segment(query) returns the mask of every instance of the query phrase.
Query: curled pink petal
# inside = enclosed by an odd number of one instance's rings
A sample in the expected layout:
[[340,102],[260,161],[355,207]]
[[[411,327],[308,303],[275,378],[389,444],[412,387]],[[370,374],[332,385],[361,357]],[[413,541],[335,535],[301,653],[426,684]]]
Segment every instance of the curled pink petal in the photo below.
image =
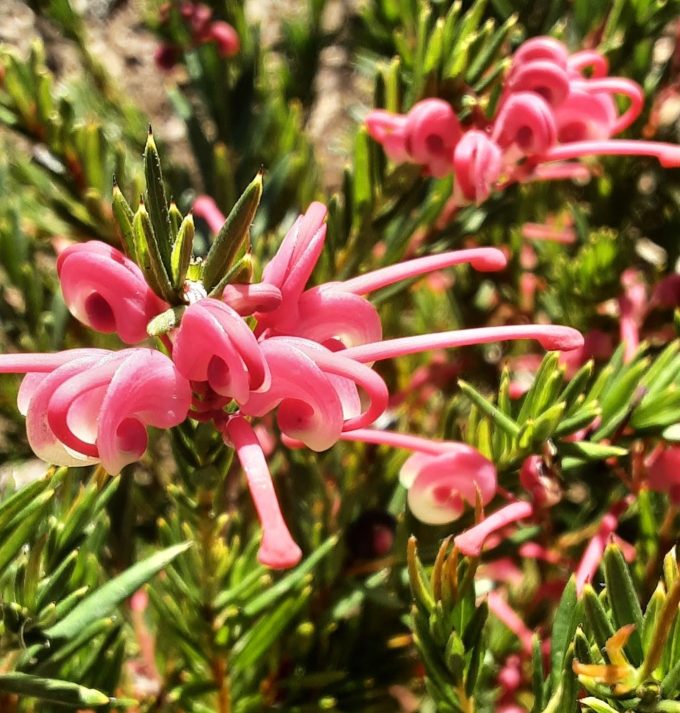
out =
[[192,208],[192,212],[195,217],[202,219],[207,223],[210,230],[213,234],[217,234],[224,224],[226,219],[213,198],[207,195],[200,195],[195,198]]
[[500,177],[502,168],[502,153],[500,147],[482,131],[471,130],[466,132],[457,145],[454,152],[453,162],[456,188],[461,192],[464,199],[478,203],[487,199],[493,186]]
[[228,23],[223,21],[216,21],[211,23],[207,32],[206,41],[211,40],[215,41],[220,56],[225,57],[232,57],[239,53],[240,47],[240,39],[234,27]]
[[559,143],[570,143],[593,140],[607,140],[613,133],[618,120],[618,114],[612,97],[607,94],[590,92],[586,88],[587,82],[579,82],[572,86],[568,100],[555,110],[555,118]]
[[168,307],[148,286],[139,267],[113,247],[96,240],[68,247],[58,257],[57,266],[62,292],[68,309],[79,321],[97,331],[105,333],[117,333],[124,342],[132,345],[147,338],[146,326],[151,319]]
[[400,483],[409,490],[408,497],[409,507],[416,518],[430,524],[441,524],[454,521],[461,515],[466,503],[475,506],[478,492],[483,504],[488,504],[497,492],[497,478],[495,465],[468,444],[448,441],[434,441],[425,438],[375,429],[357,429],[342,433],[341,439],[408,449],[414,452],[403,464],[400,473]]
[[643,108],[644,97],[642,89],[638,84],[631,80],[616,77],[587,80],[574,86],[585,89],[589,93],[609,95],[622,95],[629,99],[630,104],[626,111],[612,123],[610,135],[614,135],[620,133],[633,123],[640,114]]
[[298,302],[307,282],[310,277],[323,248],[326,234],[326,226],[324,222],[327,210],[322,203],[312,203],[304,215],[299,216],[284,238],[277,252],[263,270],[262,281],[278,288],[282,296],[282,304],[274,310],[256,314],[258,321],[258,334],[263,332],[272,325],[294,321],[298,318]]
[[514,325],[507,326],[460,330],[388,340],[381,342],[351,347],[343,352],[344,356],[363,362],[372,362],[435,349],[454,348],[492,342],[519,339],[535,339],[545,348],[551,350],[571,350],[583,346],[583,336],[573,328],[556,325]]
[[516,50],[513,56],[513,67],[519,67],[526,63],[538,60],[547,60],[561,67],[566,67],[569,58],[569,54],[565,45],[559,41],[549,36],[539,36],[527,40]]
[[328,377],[309,355],[284,338],[271,338],[261,342],[260,347],[271,374],[269,387],[258,392],[251,392],[246,404],[241,407],[243,415],[262,416],[278,407],[277,420],[282,432],[293,439],[303,441],[311,450],[322,451],[330,447],[339,439],[344,423],[342,402]]
[[454,543],[464,555],[476,557],[480,556],[485,540],[493,533],[519,520],[533,516],[533,507],[527,502],[519,501],[506,506],[486,517],[483,521],[461,534],[455,537]]
[[414,105],[407,115],[406,122],[407,148],[413,161],[426,166],[432,176],[439,178],[451,173],[453,151],[462,134],[461,128],[457,118],[450,104],[440,99],[424,99]]
[[[38,457],[55,464],[73,466],[101,462],[106,471],[116,474],[123,466],[140,458],[147,446],[146,425],[166,428],[180,424],[186,417],[191,400],[191,391],[188,381],[181,376],[170,359],[161,353],[150,349],[130,349],[117,352],[95,349],[82,349],[50,355],[27,355],[15,363],[17,372],[28,371],[18,399],[21,410],[26,413],[27,433],[30,445]],[[0,371],[12,371],[9,354],[0,358]],[[31,374],[31,360],[38,368]],[[48,368],[46,357],[52,358]]]
[[494,124],[492,139],[497,142],[500,147],[507,148],[514,145],[525,155],[531,155],[547,151],[557,141],[557,131],[553,114],[549,106],[544,99],[529,92],[521,92],[516,94],[512,94],[503,105]]
[[517,93],[523,93],[528,92],[537,95],[545,101],[549,107],[555,108],[564,102],[569,93],[570,85],[567,70],[550,60],[536,59],[529,62],[523,63],[514,70],[506,86],[507,90],[510,94],[508,101]]
[[267,463],[256,435],[248,422],[240,416],[234,416],[228,420],[224,431],[225,441],[233,445],[246,476],[248,484],[261,524],[263,532],[262,540],[258,554],[258,559],[262,564],[277,569],[289,568],[297,564],[302,556],[301,550],[293,540],[282,516]]
[[442,524],[454,521],[462,512],[465,502],[474,507],[478,492],[483,504],[488,504],[496,494],[497,484],[495,466],[475,449],[465,444],[455,443],[444,453],[434,456],[417,453],[409,458],[412,462],[417,459],[417,473],[408,491],[408,499],[409,507],[416,518],[430,524]]
[[188,382],[178,371],[172,361],[160,352],[149,349],[136,349],[117,353],[124,356],[104,393],[99,418],[97,434],[97,445],[102,465],[109,473],[117,473],[126,465],[140,458],[146,449],[148,438],[146,432],[147,426],[165,429],[175,426],[185,420],[191,401],[191,390]]
[[370,302],[361,296],[334,289],[334,282],[305,291],[300,298],[296,318],[272,324],[270,328],[272,334],[277,334],[298,336],[324,344],[334,339],[346,346],[350,346],[378,340],[382,337],[382,328],[380,318],[376,309]]
[[608,73],[609,68],[608,61],[602,54],[594,50],[583,50],[570,55],[567,60],[567,65],[570,70],[575,71],[582,75],[584,69],[592,69],[592,77],[597,78],[605,77]]
[[223,301],[241,316],[248,316],[256,312],[269,312],[279,307],[282,301],[282,295],[278,287],[265,283],[254,283],[250,284],[230,284],[225,287],[221,297]]
[[301,351],[311,357],[319,368],[328,375],[333,375],[352,382],[363,389],[368,396],[369,404],[364,412],[353,417],[347,419],[343,425],[343,430],[348,431],[363,428],[377,419],[386,409],[389,395],[386,385],[380,376],[370,368],[353,360],[345,358],[342,351],[334,353],[326,349],[319,344],[307,340],[290,338],[285,340],[287,344],[293,345]]
[[250,391],[260,388],[267,378],[267,367],[256,338],[241,316],[227,305],[215,299],[207,298],[188,306],[183,315],[181,323],[174,338],[173,359],[180,373],[190,381],[208,381],[213,390],[218,394],[235,398],[240,403],[246,403]]
[[396,162],[407,162],[411,159],[406,144],[406,116],[395,114],[382,110],[375,110],[370,112],[365,121],[369,135],[376,141],[382,145],[385,152],[390,159]]

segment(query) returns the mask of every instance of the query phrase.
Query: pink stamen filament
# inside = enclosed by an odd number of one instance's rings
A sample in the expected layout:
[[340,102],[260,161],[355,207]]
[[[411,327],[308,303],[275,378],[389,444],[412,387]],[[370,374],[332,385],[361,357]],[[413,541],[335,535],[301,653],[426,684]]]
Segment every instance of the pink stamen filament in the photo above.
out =
[[343,351],[343,356],[362,362],[372,362],[437,349],[454,348],[515,339],[535,339],[546,349],[566,351],[582,347],[584,342],[582,335],[576,329],[555,325],[511,325],[507,326],[461,330],[399,338],[356,346]]
[[454,544],[464,555],[477,557],[481,555],[482,549],[486,538],[494,532],[519,520],[529,517],[533,514],[533,507],[529,502],[519,501],[506,506],[486,517],[483,521],[461,534],[455,537]]
[[283,518],[265,457],[258,439],[249,423],[241,416],[235,416],[230,418],[226,424],[224,435],[233,445],[246,476],[248,484],[263,530],[263,537],[258,556],[260,562],[273,568],[288,568],[298,563],[301,557],[301,550],[292,538]]
[[464,263],[470,263],[474,269],[481,271],[493,271],[503,269],[507,263],[507,259],[501,250],[494,248],[474,248],[472,249],[446,252],[438,255],[427,256],[410,260],[391,266],[373,271],[345,281],[333,286],[344,291],[362,295],[372,292],[398,282]]
[[446,451],[446,444],[442,442],[433,441],[429,439],[411,435],[374,429],[355,429],[343,433],[340,438],[345,441],[360,442],[378,445],[384,445],[434,455],[438,455]]
[[634,140],[612,140],[603,140],[581,141],[554,146],[538,158],[542,161],[554,161],[580,158],[591,155],[616,155],[647,156],[656,157],[664,167],[673,167],[680,166],[680,146],[668,143]]

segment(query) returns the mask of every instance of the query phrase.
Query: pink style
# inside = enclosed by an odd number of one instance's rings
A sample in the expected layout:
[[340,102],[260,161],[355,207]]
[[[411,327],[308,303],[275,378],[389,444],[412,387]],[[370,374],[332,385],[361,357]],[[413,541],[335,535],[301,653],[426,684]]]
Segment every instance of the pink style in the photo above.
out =
[[[588,169],[574,160],[596,155],[642,155],[656,157],[664,167],[680,166],[680,146],[647,141],[612,139],[636,121],[643,108],[643,91],[636,83],[624,78],[607,76],[608,66],[606,58],[598,52],[589,50],[570,55],[565,45],[550,37],[535,37],[522,44],[514,54],[495,116],[491,121],[476,119],[463,129],[452,108],[441,99],[425,99],[414,105],[406,116],[375,109],[366,118],[367,131],[382,146],[390,160],[421,165],[425,174],[438,178],[453,174],[454,178],[453,204],[479,203],[487,199],[491,192],[519,181],[581,179],[588,176]],[[616,97],[624,97],[627,109],[619,114]]]

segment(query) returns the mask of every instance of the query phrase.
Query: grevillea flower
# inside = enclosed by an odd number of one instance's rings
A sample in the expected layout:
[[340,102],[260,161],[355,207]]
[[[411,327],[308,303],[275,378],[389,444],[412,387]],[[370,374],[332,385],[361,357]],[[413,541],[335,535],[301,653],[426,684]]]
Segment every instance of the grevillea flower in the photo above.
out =
[[485,506],[492,500],[497,490],[496,466],[468,444],[446,441],[435,441],[419,437],[374,429],[357,429],[343,434],[342,439],[398,447],[413,451],[402,467],[400,473],[400,482],[408,491],[408,502],[410,510],[419,520],[431,524],[445,524],[456,520],[462,514],[466,504],[474,507],[478,497]]
[[453,151],[463,132],[454,111],[448,103],[440,99],[426,99],[415,104],[406,116],[392,114],[383,110],[373,111],[367,118],[366,124],[369,134],[377,141],[383,145],[388,156],[395,161],[407,161],[423,165],[429,174],[435,177],[443,177],[451,172]]
[[[342,439],[388,443],[387,433],[366,429],[387,409],[389,392],[383,380],[372,368],[373,362],[405,355],[505,340],[534,339],[547,349],[571,350],[582,345],[582,337],[575,329],[552,325],[517,325],[454,331],[383,340],[378,310],[363,296],[386,286],[464,263],[482,272],[503,269],[507,257],[496,248],[476,248],[413,259],[341,282],[328,283],[307,289],[306,285],[324,246],[326,206],[316,203],[300,216],[263,272],[261,284],[227,286],[220,300],[208,297],[201,283],[188,283],[184,293],[189,304],[176,312],[181,322],[163,337],[172,359],[146,348],[113,352],[85,350],[55,354],[0,357],[0,371],[27,373],[20,392],[20,406],[26,414],[30,442],[37,454],[55,463],[80,464],[99,462],[113,473],[141,456],[147,445],[146,425],[164,428],[180,424],[186,417],[215,423],[227,443],[233,445],[245,470],[264,532],[260,561],[275,567],[292,566],[301,556],[282,519],[262,449],[246,418],[276,417],[285,442],[321,451]],[[497,492],[495,466],[466,444],[432,444],[420,438],[406,442],[401,436],[398,445],[414,450],[403,471],[413,514],[429,522],[450,522],[479,498],[487,505]],[[127,299],[149,298],[154,308],[139,308],[135,314],[137,332],[166,305],[148,297],[148,288],[129,292],[141,277],[120,255],[97,246],[89,252],[78,246],[63,253],[59,268],[67,301],[95,327],[114,325],[123,334],[117,305]],[[90,260],[106,261],[103,283],[95,293],[75,258],[83,254],[96,256]],[[104,322],[102,303],[111,306],[111,321]],[[254,331],[243,318],[252,314],[258,320]],[[484,522],[492,525],[501,516],[498,512]]]
[[60,465],[79,466],[100,462],[107,472],[116,474],[126,465],[139,459],[147,448],[146,426],[167,428],[180,424],[186,417],[191,398],[189,382],[180,375],[171,360],[159,352],[151,349],[137,348],[115,352],[97,349],[78,349],[50,354],[0,355],[0,373],[26,373],[18,397],[19,411],[26,416],[28,440],[35,454],[48,462]]
[[139,267],[116,249],[102,242],[92,240],[85,243],[71,245],[61,252],[57,261],[57,269],[65,302],[69,310],[78,320],[96,331],[104,333],[117,333],[123,341],[129,344],[138,343],[147,337],[146,327],[149,321],[168,307],[148,286]]
[[[425,174],[441,177],[452,173],[455,178],[453,195],[444,212],[448,215],[460,204],[484,201],[495,187],[502,189],[515,182],[588,178],[588,168],[566,161],[599,155],[642,155],[655,157],[666,167],[680,165],[680,146],[655,142],[611,139],[629,127],[641,114],[644,93],[638,84],[627,79],[607,76],[608,62],[599,52],[588,50],[570,55],[562,43],[550,37],[537,37],[525,42],[516,52],[504,83],[497,114],[490,123],[480,114],[463,132],[452,108],[445,109],[443,100],[428,99],[418,103],[405,115],[391,114],[382,110],[371,112],[365,120],[369,134],[384,147],[387,154],[393,161],[410,161],[422,165]],[[628,107],[620,115],[615,97],[625,97]]]

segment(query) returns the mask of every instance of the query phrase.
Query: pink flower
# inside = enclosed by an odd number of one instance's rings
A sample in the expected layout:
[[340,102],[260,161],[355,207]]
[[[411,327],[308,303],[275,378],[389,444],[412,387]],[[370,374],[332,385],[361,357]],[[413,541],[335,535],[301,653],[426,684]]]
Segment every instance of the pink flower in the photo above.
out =
[[462,134],[458,120],[451,106],[446,102],[440,99],[426,99],[415,104],[407,115],[406,124],[406,147],[411,158],[414,162],[425,166],[429,173],[437,179],[451,173],[453,151]]
[[480,557],[486,539],[493,533],[519,520],[531,517],[534,512],[533,506],[527,502],[518,501],[505,506],[487,517],[475,526],[455,537],[454,543],[465,556]]
[[139,267],[115,248],[98,241],[89,241],[82,244],[75,244],[65,249],[58,257],[57,268],[64,299],[69,310],[79,321],[97,331],[105,333],[117,333],[123,341],[129,344],[138,343],[147,337],[146,327],[149,321],[168,307],[148,286]]
[[533,155],[545,152],[556,142],[557,132],[554,115],[547,103],[541,96],[528,92],[522,92],[511,95],[503,105],[494,123],[492,135],[492,139],[505,150],[515,146],[521,155]]
[[455,184],[456,190],[460,191],[465,202],[469,201],[480,203],[487,199],[493,186],[500,177],[502,169],[502,151],[496,143],[482,131],[469,130],[462,138],[457,145],[454,153],[453,162],[456,180]]
[[[533,647],[533,632],[526,625],[519,616],[510,606],[502,594],[497,591],[493,591],[489,593],[487,600],[489,609],[510,631],[516,635],[520,642],[522,649],[525,654],[531,654]],[[510,682],[510,675],[505,682],[507,686]],[[514,675],[512,678],[514,683]]]
[[[316,343],[308,340],[284,337],[273,337],[260,342],[260,348],[269,368],[271,379],[269,386],[256,392],[251,392],[246,403],[240,405],[243,415],[262,416],[276,409],[279,427],[287,437],[300,441],[313,450],[322,451],[332,446],[340,437],[343,431],[366,426],[373,422],[387,408],[388,392],[382,378],[369,367],[347,358],[342,351],[335,353]],[[368,396],[369,404],[363,412],[357,387],[361,387]]]
[[240,51],[240,39],[235,29],[229,24],[223,21],[214,21],[209,27],[205,41],[214,40],[216,43],[220,56],[227,58],[235,56]]
[[667,446],[653,452],[646,462],[648,473],[647,484],[651,490],[668,494],[672,502],[676,505],[680,505],[680,446]]
[[417,163],[424,166],[429,174],[438,178],[451,173],[453,151],[462,134],[462,130],[457,117],[451,106],[441,99],[431,98],[420,101],[414,105],[406,116],[392,114],[383,110],[377,110],[370,113],[366,120],[366,124],[369,134],[384,147],[386,153],[393,161]]
[[412,450],[413,454],[407,459],[400,471],[400,482],[408,491],[408,502],[410,510],[416,518],[429,524],[443,524],[455,521],[462,514],[466,504],[474,507],[479,493],[482,504],[488,504],[497,492],[497,476],[494,464],[469,445],[462,443],[431,440],[408,435],[374,429],[356,429],[343,434],[343,440],[347,440],[386,445]]
[[180,327],[176,330],[173,340],[173,360],[179,372],[188,380],[196,382],[207,382],[215,394],[225,397],[222,403],[226,404],[232,398],[243,404],[247,403],[250,392],[259,388],[269,382],[269,373],[265,359],[253,333],[241,316],[226,304],[215,299],[205,298],[189,306],[183,314]]
[[26,373],[18,397],[19,411],[27,417],[27,435],[31,447],[39,458],[58,465],[81,466],[100,462],[107,472],[114,474],[142,456],[147,446],[146,426],[167,428],[180,424],[186,417],[191,397],[189,384],[178,372],[172,362],[160,352],[149,349],[138,348],[113,352],[97,349],[80,349],[50,354],[0,355],[0,373]]
[[640,331],[646,315],[648,306],[647,290],[641,274],[637,270],[629,269],[622,274],[621,283],[625,292],[619,297],[620,325],[620,341],[625,344],[624,360],[628,362],[632,360],[639,346],[640,340]]

